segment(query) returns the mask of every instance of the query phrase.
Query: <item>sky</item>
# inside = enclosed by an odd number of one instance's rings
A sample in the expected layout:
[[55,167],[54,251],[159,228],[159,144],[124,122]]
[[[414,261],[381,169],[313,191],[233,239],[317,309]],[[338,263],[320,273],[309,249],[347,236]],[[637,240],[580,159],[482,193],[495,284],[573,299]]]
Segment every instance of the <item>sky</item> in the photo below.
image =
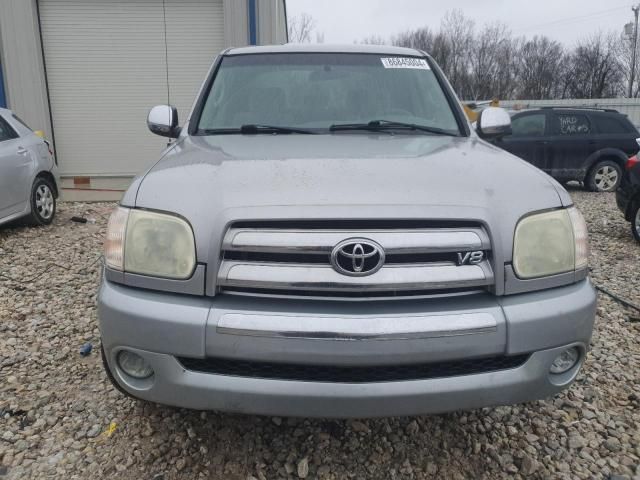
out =
[[633,20],[632,3],[616,0],[451,0],[287,0],[288,17],[305,13],[314,17],[316,32],[324,34],[324,43],[350,43],[374,35],[386,38],[406,30],[426,26],[437,28],[448,10],[459,9],[467,16],[475,20],[477,25],[499,21],[507,24],[515,35],[545,35],[569,45],[586,36],[599,31],[611,31],[622,32],[625,24]]

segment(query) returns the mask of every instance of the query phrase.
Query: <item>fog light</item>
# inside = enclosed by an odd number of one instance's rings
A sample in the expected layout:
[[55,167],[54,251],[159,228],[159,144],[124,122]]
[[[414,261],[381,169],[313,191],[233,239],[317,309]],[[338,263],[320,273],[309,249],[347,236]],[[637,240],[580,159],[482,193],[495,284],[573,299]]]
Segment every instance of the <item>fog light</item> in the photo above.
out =
[[555,359],[550,368],[550,372],[553,374],[561,374],[566,372],[572,369],[578,362],[580,358],[580,350],[576,347],[572,347],[564,351]]
[[122,350],[117,355],[117,361],[120,369],[130,376],[139,379],[144,379],[150,377],[154,372],[150,365],[146,361],[143,357],[133,352],[126,350]]

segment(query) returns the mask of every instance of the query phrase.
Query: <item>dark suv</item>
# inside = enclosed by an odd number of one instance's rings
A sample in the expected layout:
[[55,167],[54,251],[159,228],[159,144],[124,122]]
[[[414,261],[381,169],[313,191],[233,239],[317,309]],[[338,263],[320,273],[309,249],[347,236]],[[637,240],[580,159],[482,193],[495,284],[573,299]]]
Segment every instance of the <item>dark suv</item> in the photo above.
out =
[[543,108],[515,113],[512,117],[512,134],[495,141],[495,144],[533,164],[561,182],[576,180],[584,183],[585,187],[593,191],[615,191],[620,182],[627,159],[638,152],[639,146],[636,140],[640,134],[626,116],[615,110],[607,110],[580,108]]

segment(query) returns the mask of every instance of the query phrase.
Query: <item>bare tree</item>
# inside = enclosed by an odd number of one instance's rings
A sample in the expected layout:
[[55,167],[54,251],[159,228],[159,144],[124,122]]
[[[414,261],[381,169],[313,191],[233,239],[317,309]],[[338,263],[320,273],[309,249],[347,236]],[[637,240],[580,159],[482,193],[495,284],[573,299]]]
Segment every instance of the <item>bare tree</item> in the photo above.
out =
[[391,43],[394,45],[426,51],[433,55],[433,40],[434,34],[427,26],[419,29],[406,31],[399,34],[391,39]]
[[[472,100],[486,100],[494,98],[531,99],[592,98],[624,95],[631,70],[631,56],[632,48],[628,39],[612,34],[599,34],[582,40],[573,48],[566,48],[560,43],[542,35],[531,38],[514,37],[506,25],[498,23],[489,24],[476,31],[474,22],[458,10],[452,10],[445,15],[439,29],[421,28],[401,32],[388,40],[391,44],[426,51],[436,60],[461,98]],[[362,40],[362,43],[384,44],[386,40],[376,34]],[[640,74],[634,89],[634,96],[640,96]]]
[[[623,33],[618,39],[614,39],[613,42],[614,49],[621,69],[621,80],[624,86],[624,92],[625,96],[628,96],[628,91],[634,57],[633,53],[634,47],[633,36]],[[635,67],[636,71],[634,84],[632,87],[632,97],[637,98],[640,94],[640,80],[638,74],[638,59],[640,59],[640,55],[635,55],[636,63]]]
[[515,54],[514,41],[506,25],[499,23],[486,25],[473,41],[473,46],[470,50],[469,57],[469,65],[470,73],[466,89],[468,93],[467,98],[476,100],[481,99],[488,99],[496,97],[503,98],[508,98],[512,96],[515,89],[517,72],[514,60]]
[[567,57],[568,66],[565,78],[567,94],[573,98],[599,98],[612,97],[624,94],[623,83],[623,68],[619,61],[616,50],[616,41],[614,37],[599,33],[579,42],[576,47]]
[[450,80],[459,95],[464,96],[468,93],[469,65],[469,57],[474,35],[474,23],[459,10],[453,10],[445,15],[439,31],[435,32],[426,27],[411,31],[404,32],[392,38],[391,42],[395,45],[413,48],[430,53]]
[[448,64],[451,53],[451,47],[442,33],[432,31],[427,26],[416,30],[403,32],[392,38],[390,42],[394,45],[411,48],[424,51],[431,55],[441,67]]
[[293,16],[288,18],[288,33],[289,41],[293,43],[311,43],[312,33],[314,32],[316,23],[315,19],[310,15],[306,13],[302,13],[299,15]]
[[362,44],[375,45],[383,45],[387,43],[387,42],[382,36],[376,35],[370,35],[370,36],[363,38],[361,41]]
[[519,73],[518,78],[519,85],[517,97],[521,99],[549,99],[562,97],[561,80],[563,73],[564,50],[561,44],[546,37],[536,36],[532,39],[524,42],[516,55]]
[[459,93],[465,94],[465,84],[468,80],[469,70],[469,57],[474,41],[474,31],[475,25],[473,21],[465,16],[461,10],[455,9],[445,14],[441,24],[440,30],[444,49],[447,53],[446,58],[446,62],[441,66],[453,84],[460,87]]

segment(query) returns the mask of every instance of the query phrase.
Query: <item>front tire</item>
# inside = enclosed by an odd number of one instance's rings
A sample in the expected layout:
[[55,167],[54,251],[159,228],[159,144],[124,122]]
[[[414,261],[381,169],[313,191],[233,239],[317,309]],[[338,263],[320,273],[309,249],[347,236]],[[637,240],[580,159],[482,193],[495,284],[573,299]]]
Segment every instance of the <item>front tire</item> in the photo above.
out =
[[29,222],[34,225],[39,226],[48,225],[52,223],[56,212],[56,200],[54,192],[54,187],[48,179],[41,177],[37,177],[33,184],[30,197],[31,211],[29,218]]
[[622,177],[622,168],[616,162],[609,160],[605,160],[597,163],[589,172],[584,182],[588,189],[595,192],[614,192],[618,187]]

